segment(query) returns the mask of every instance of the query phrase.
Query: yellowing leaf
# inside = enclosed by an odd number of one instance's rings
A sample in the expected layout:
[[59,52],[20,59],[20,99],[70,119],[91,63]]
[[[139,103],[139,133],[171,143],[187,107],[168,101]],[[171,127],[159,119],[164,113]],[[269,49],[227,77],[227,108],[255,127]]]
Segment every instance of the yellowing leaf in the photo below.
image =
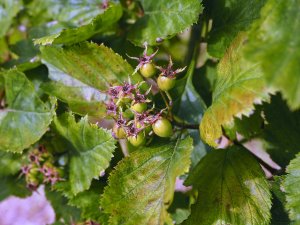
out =
[[281,91],[284,97],[292,109],[296,109],[300,108],[300,39],[299,31],[300,29],[300,0],[292,0],[288,1],[282,0],[269,0],[263,9],[261,14],[261,18],[253,27],[250,31],[249,41],[247,49],[247,58],[254,62],[261,62],[261,66],[263,73],[268,85]]
[[114,225],[122,224],[127,225],[145,224],[158,225],[164,224],[165,219],[168,217],[166,209],[173,197],[176,177],[184,173],[188,170],[190,163],[190,156],[192,148],[192,138],[187,138],[183,140],[179,139],[175,142],[159,144],[136,151],[119,163],[109,178],[109,185],[105,189],[101,203],[104,212],[110,215],[109,224]]
[[232,44],[221,61],[218,68],[218,74],[216,84],[213,93],[213,101],[211,106],[207,110],[204,115],[200,125],[200,132],[202,139],[210,145],[216,147],[216,140],[222,136],[222,126],[232,123],[234,116],[250,113],[254,107],[253,104],[268,99],[267,91],[261,70],[260,71],[259,63],[252,63],[244,59],[243,54],[243,50],[244,42],[246,41],[245,34],[240,34]]

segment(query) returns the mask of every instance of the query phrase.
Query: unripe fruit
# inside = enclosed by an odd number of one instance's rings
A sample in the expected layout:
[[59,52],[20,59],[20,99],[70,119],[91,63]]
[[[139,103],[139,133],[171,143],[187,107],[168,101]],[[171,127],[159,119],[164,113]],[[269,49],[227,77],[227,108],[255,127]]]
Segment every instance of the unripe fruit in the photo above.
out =
[[144,132],[139,132],[141,133],[138,133],[136,137],[132,136],[128,137],[129,142],[134,146],[136,147],[140,146],[144,144],[146,140]]
[[161,137],[168,137],[172,136],[173,133],[172,126],[169,120],[168,120],[164,118],[159,118],[152,126],[153,130],[155,134]]
[[123,97],[119,99],[116,99],[114,100],[116,104],[118,107],[122,107],[125,108],[126,106],[126,104],[130,104],[132,100],[133,99],[131,99],[127,97]]
[[132,119],[134,117],[134,113],[129,109],[126,109],[123,113],[123,118],[128,119]]
[[139,113],[140,113],[144,112],[147,108],[147,103],[135,103],[137,104],[132,104],[131,107],[131,109]]
[[[152,130],[152,129],[151,125],[145,124],[144,125],[144,129],[143,130],[147,136]],[[138,128],[142,128],[142,126],[138,121],[136,124],[137,129]]]
[[154,74],[155,76],[156,70],[156,69],[154,65],[152,65],[154,64],[150,62],[150,63],[143,64],[140,69],[140,73],[143,74],[141,75],[147,78],[149,78],[153,76]]
[[125,130],[121,127],[119,127],[115,124],[113,128],[113,131],[116,137],[116,138],[121,139],[122,139],[126,138],[126,134]]
[[160,75],[157,80],[158,87],[163,91],[167,91],[171,89],[175,86],[176,80],[175,82],[175,78],[171,78],[164,76]]

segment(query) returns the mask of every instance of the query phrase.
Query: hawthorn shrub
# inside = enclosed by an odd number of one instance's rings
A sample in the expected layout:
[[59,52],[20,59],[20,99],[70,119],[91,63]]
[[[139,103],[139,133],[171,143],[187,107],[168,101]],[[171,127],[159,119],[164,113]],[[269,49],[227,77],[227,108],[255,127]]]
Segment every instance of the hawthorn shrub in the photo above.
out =
[[56,212],[56,224],[151,225],[168,224],[199,225],[228,224],[237,225],[300,224],[300,33],[300,0],[156,0],[124,0],[116,1],[94,0],[70,1],[56,0],[0,0],[0,200],[12,195],[26,197],[43,185],[48,199]]

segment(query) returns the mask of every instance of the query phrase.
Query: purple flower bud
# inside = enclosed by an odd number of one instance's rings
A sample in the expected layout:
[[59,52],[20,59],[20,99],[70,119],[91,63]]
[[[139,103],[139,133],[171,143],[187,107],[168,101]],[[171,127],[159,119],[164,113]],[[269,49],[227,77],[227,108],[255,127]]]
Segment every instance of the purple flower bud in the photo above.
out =
[[134,59],[138,61],[139,61],[139,63],[135,70],[134,70],[133,74],[134,74],[145,64],[150,63],[156,54],[157,54],[158,50],[158,49],[152,54],[151,55],[147,55],[147,43],[144,43],[145,50],[144,51],[142,56],[138,58],[136,57],[131,57],[127,55],[129,58]]
[[25,175],[25,176],[30,172],[31,168],[31,166],[29,165],[25,165],[21,167],[21,175]]
[[144,94],[139,94],[141,93],[137,92],[133,99],[133,104],[139,103],[143,103],[147,102],[147,100]]
[[128,96],[126,97],[131,97],[132,93],[136,88],[136,85],[133,85],[127,82],[124,82],[124,83],[121,90],[121,96],[123,97]]
[[29,160],[37,165],[40,165],[40,156],[33,153],[30,153],[29,156]]
[[106,106],[107,114],[109,115],[111,114],[116,115],[117,113],[117,108],[116,104],[112,101],[111,101],[107,103]]
[[112,99],[116,99],[120,97],[121,89],[122,91],[122,86],[111,86],[107,92],[107,93]]
[[169,59],[169,63],[167,67],[165,68],[161,67],[157,67],[161,72],[162,76],[168,77],[170,78],[174,78],[176,75],[177,74],[185,70],[186,67],[177,69],[175,70],[171,67],[173,67],[173,63],[170,55]]
[[135,124],[131,124],[125,128],[125,131],[128,137],[133,136],[133,137],[137,137],[138,133],[143,130],[141,129],[143,128],[137,128]]

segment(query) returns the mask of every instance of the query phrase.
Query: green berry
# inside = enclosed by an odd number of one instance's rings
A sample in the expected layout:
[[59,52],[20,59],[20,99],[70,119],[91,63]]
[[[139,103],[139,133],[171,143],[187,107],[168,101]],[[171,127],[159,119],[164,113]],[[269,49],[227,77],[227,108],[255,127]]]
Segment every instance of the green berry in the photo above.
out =
[[171,89],[175,86],[176,81],[175,78],[171,78],[161,75],[160,75],[157,80],[158,87],[163,91],[167,91]]
[[144,112],[147,108],[147,103],[135,103],[137,104],[132,104],[131,107],[131,109],[139,113],[140,113]]
[[119,127],[115,124],[113,128],[113,131],[114,133],[118,139],[122,139],[126,138],[126,133],[124,129],[122,127],[118,128]]
[[143,64],[140,69],[140,73],[143,74],[141,75],[147,78],[149,78],[153,76],[154,74],[155,76],[156,70],[156,69],[154,65],[152,65],[154,64],[150,62],[150,63]]
[[145,144],[146,138],[144,132],[140,132],[136,137],[132,136],[128,137],[129,142],[134,146],[137,147],[142,145]]
[[173,133],[172,126],[169,120],[168,120],[164,118],[159,118],[152,126],[152,128],[155,134],[161,137],[168,137],[172,136]]

